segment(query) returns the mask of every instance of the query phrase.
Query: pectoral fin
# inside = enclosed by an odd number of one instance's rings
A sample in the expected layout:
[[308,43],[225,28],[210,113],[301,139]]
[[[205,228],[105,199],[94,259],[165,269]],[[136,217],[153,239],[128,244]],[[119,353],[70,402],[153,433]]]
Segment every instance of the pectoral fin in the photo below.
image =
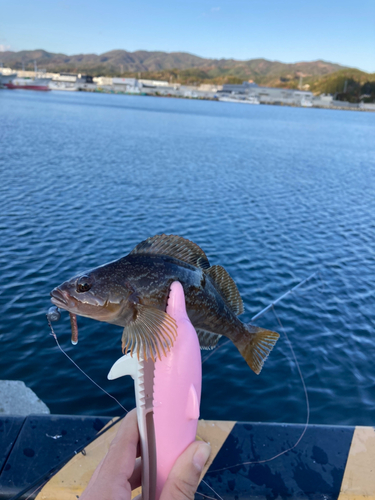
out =
[[166,313],[155,308],[138,304],[135,307],[136,310],[135,319],[124,328],[122,339],[122,349],[125,354],[129,349],[132,356],[135,351],[139,360],[141,353],[145,360],[151,358],[154,362],[157,356],[161,361],[161,356],[166,354],[169,350],[177,336],[177,326],[175,320]]

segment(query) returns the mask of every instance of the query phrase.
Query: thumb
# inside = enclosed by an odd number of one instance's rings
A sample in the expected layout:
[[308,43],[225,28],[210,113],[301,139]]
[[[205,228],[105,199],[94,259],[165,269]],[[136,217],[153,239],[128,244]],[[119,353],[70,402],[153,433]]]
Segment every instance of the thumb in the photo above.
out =
[[201,473],[210,455],[211,449],[210,444],[200,441],[195,441],[182,453],[175,463],[169,474],[168,478],[161,493],[160,500],[194,500],[194,496],[198,486]]

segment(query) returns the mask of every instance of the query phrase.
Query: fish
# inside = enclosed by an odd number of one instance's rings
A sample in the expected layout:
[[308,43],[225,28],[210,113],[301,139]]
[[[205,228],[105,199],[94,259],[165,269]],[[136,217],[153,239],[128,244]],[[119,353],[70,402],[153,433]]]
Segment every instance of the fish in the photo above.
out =
[[235,283],[226,270],[221,265],[211,265],[205,253],[197,244],[180,236],[161,234],[146,239],[140,243],[126,256],[77,275],[51,291],[51,300],[54,305],[69,312],[72,326],[72,343],[78,343],[78,331],[76,315],[83,316],[123,327],[122,342],[122,352],[135,353],[145,359],[162,359],[172,347],[177,335],[177,326],[175,320],[165,312],[171,284],[178,280],[183,286],[188,317],[196,330],[202,349],[213,349],[223,335],[232,341],[251,369],[258,375],[261,371],[264,363],[279,337],[278,333],[242,322],[238,317],[244,312],[243,302]]

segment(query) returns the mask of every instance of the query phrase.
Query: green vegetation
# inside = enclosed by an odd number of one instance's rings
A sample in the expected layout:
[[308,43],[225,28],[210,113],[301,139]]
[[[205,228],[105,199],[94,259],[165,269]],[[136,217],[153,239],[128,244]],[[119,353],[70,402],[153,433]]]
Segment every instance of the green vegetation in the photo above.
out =
[[365,73],[359,70],[354,69],[352,70],[342,70],[318,79],[311,84],[311,90],[316,94],[320,94],[322,93],[334,95],[337,100],[352,102],[375,102],[375,74],[371,74]]
[[188,85],[211,84],[220,85],[228,83],[237,84],[250,80],[262,86],[298,89],[302,84],[302,89],[311,91],[315,94],[325,93],[334,95],[336,99],[351,102],[375,102],[374,88],[375,82],[375,74],[370,74],[321,60],[289,64],[261,59],[242,61],[230,59],[206,59],[188,53],[174,52],[170,53],[141,51],[131,52],[116,50],[99,55],[93,54],[85,54],[69,56],[62,54],[55,54],[42,50],[13,52],[9,51],[1,53],[1,61],[5,65],[18,70],[22,69],[33,70],[35,60],[39,68],[52,72],[69,72],[112,77],[116,76],[160,80]]

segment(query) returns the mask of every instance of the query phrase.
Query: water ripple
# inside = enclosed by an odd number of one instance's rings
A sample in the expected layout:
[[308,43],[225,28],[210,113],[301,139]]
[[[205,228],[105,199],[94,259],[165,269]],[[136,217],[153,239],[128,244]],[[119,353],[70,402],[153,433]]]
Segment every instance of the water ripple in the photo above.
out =
[[[277,305],[276,312],[291,339],[306,380],[311,402],[311,419],[313,423],[371,425],[374,402],[374,280],[375,146],[373,141],[375,114],[260,106],[223,106],[219,103],[77,93],[72,95],[1,91],[0,215],[2,280],[0,286],[0,341],[2,345],[1,378],[25,380],[55,413],[98,414],[113,415],[121,412],[113,402],[88,382],[58,350],[44,320],[51,288],[78,272],[126,255],[139,241],[159,232],[175,233],[192,239],[206,251],[212,263],[224,265],[238,284],[245,306],[244,322],[317,269],[320,277]],[[303,391],[285,338],[282,336],[259,378],[250,371],[232,343],[221,348],[203,366],[202,418],[302,423],[306,417]],[[111,365],[120,355],[120,328],[79,317],[80,342],[75,349],[70,345],[69,320],[66,313],[55,328],[62,345],[77,363],[127,407],[135,406],[131,380],[107,381],[106,376]],[[281,331],[271,310],[257,321],[262,326]]]

